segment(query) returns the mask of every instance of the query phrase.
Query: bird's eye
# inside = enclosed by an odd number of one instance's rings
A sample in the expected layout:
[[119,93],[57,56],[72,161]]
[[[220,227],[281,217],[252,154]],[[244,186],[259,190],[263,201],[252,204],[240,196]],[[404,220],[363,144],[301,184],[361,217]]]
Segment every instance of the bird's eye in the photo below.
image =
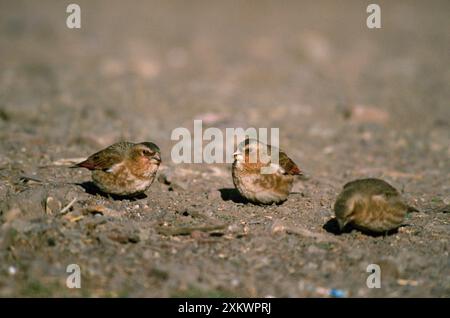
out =
[[146,156],[150,156],[151,154],[152,153],[148,150],[143,150],[143,155]]

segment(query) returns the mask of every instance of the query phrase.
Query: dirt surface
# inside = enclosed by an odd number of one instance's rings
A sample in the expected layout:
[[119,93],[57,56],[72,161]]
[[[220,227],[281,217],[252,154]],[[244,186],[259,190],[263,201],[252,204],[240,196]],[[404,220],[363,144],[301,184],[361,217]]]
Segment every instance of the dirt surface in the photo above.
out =
[[[129,1],[78,1],[82,11],[82,30],[71,30],[65,27],[66,1],[0,1],[0,296],[126,296],[163,297],[172,296],[327,297],[331,288],[339,289],[345,297],[450,297],[449,218],[450,190],[450,80],[449,1],[378,1],[382,9],[382,30],[369,30],[366,26],[366,1],[282,1]],[[205,127],[280,127],[280,145],[308,176],[295,182],[294,192],[283,205],[264,207],[243,203],[233,190],[230,164],[173,164],[170,159],[172,130],[178,127],[193,128],[193,119],[203,119]],[[93,193],[86,182],[91,179],[88,171],[68,168],[65,159],[82,158],[122,139],[132,141],[154,141],[162,149],[163,165],[156,181],[143,198],[135,200],[115,200]],[[354,178],[381,177],[399,189],[409,203],[421,211],[407,215],[405,226],[393,235],[374,237],[356,231],[337,235],[334,228],[332,205],[343,184]],[[368,264],[380,264],[383,284],[379,290],[366,287]],[[81,269],[81,289],[66,288],[66,266],[77,263]]]

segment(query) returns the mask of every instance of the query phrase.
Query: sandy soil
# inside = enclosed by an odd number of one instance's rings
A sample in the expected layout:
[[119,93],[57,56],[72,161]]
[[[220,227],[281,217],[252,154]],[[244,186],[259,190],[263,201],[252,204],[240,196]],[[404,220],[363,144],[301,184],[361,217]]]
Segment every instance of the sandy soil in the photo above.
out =
[[[324,297],[332,287],[341,290],[347,297],[450,297],[449,218],[450,190],[450,76],[449,1],[378,1],[382,8],[382,30],[368,30],[365,25],[367,15],[364,1],[294,1],[276,5],[275,1],[133,1],[127,6],[118,1],[77,1],[82,7],[82,30],[66,29],[65,1],[0,1],[0,296],[235,296]],[[172,129],[179,127],[192,128],[194,119],[203,119],[206,127],[280,127],[281,145],[309,177],[297,181],[288,202],[280,206],[261,207],[243,203],[234,192],[229,164],[173,164],[170,159]],[[121,139],[133,141],[152,140],[161,147],[164,161],[159,178],[143,198],[136,200],[114,200],[92,193],[85,183],[91,179],[88,171],[68,169],[60,159],[81,158]],[[344,182],[366,176],[383,178],[401,190],[409,203],[421,211],[409,214],[403,227],[394,235],[373,237],[355,231],[339,235],[334,232],[332,205]],[[382,288],[369,290],[366,285],[368,264],[380,264],[382,271]],[[66,266],[73,263],[81,267],[82,288],[66,288]]]

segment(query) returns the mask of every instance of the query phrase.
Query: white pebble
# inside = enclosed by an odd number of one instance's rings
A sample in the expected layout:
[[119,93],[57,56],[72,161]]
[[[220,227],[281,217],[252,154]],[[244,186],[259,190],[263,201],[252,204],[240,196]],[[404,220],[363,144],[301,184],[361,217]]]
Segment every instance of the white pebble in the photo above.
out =
[[13,266],[9,266],[8,271],[9,274],[13,276],[14,275],[17,273],[17,269]]

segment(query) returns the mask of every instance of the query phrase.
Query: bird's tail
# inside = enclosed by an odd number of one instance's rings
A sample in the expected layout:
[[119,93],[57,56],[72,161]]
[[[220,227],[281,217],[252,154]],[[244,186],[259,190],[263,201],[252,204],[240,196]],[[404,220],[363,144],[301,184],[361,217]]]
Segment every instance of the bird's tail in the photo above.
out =
[[72,169],[77,168],[86,168],[90,169],[90,165],[88,164],[87,160],[84,160],[84,161],[77,163],[71,166],[68,167]]

